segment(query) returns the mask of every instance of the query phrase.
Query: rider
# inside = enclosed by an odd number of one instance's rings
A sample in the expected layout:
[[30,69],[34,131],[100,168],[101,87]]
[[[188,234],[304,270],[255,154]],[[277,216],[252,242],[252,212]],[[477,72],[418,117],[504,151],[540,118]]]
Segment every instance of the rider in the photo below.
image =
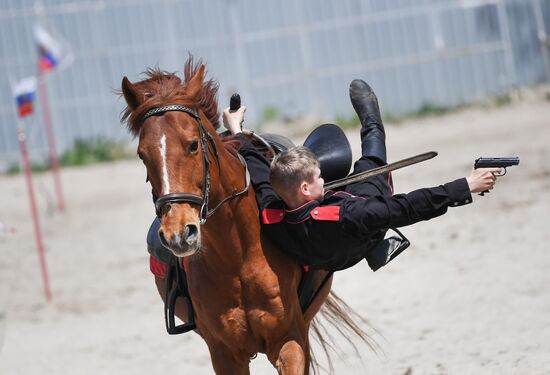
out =
[[[388,229],[412,224],[422,220],[428,220],[446,213],[449,207],[461,206],[472,202],[472,194],[493,189],[500,168],[474,169],[469,176],[436,187],[419,189],[406,194],[393,194],[391,174],[376,175],[364,181],[348,185],[344,191],[324,191],[319,162],[314,154],[301,145],[279,153],[270,164],[240,132],[246,106],[236,111],[225,109],[223,114],[224,126],[242,142],[240,152],[247,162],[261,215],[262,229],[273,242],[304,265],[317,269],[332,271],[341,270],[352,266],[365,258],[374,271],[386,264],[407,246],[399,246],[402,239],[383,240]],[[370,86],[366,82],[356,79],[351,82],[349,91],[351,102],[361,122],[361,138],[362,156],[355,162],[353,174],[372,169],[386,164],[385,133],[376,96]]]

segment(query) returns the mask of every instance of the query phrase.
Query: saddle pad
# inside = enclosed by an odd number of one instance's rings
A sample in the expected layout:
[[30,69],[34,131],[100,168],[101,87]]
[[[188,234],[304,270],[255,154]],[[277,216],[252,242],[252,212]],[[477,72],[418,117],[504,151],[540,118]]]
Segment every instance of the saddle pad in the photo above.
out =
[[163,246],[159,239],[158,232],[160,225],[160,221],[156,216],[150,227],[147,236],[147,249],[150,255],[150,269],[152,273],[159,277],[164,278],[166,274],[166,265],[170,263],[170,259],[173,255],[171,251],[167,248]]

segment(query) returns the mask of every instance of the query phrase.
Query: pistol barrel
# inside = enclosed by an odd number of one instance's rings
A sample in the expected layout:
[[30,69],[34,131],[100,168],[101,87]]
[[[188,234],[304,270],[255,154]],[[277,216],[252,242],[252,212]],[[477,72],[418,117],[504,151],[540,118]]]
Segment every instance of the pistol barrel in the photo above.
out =
[[519,157],[501,157],[503,158],[495,157],[481,157],[476,159],[474,165],[475,169],[481,168],[506,167],[517,165],[519,165],[520,160]]

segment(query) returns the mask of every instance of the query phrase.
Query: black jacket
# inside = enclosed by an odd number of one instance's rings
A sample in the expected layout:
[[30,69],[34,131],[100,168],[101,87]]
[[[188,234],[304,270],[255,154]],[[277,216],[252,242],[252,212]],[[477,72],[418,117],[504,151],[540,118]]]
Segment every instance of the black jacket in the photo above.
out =
[[335,271],[350,267],[361,261],[376,244],[383,239],[386,231],[393,227],[401,227],[445,214],[449,206],[459,206],[470,203],[472,199],[466,179],[464,178],[436,187],[416,190],[406,194],[398,194],[391,196],[380,195],[367,197],[358,197],[344,192],[326,191],[322,199],[310,201],[299,207],[292,210],[287,209],[282,201],[273,190],[269,181],[269,163],[244,136],[238,136],[243,144],[240,151],[247,163],[261,214],[262,231],[285,252],[294,257],[302,264],[315,268]]

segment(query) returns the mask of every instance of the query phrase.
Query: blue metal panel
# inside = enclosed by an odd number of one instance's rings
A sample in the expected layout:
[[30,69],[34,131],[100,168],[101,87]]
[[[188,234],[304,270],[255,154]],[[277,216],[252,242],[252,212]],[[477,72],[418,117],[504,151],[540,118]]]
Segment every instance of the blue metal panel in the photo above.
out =
[[[48,76],[47,81],[59,151],[70,147],[76,137],[103,135],[116,139],[131,139],[118,122],[120,111],[124,105],[111,91],[118,88],[124,75],[135,81],[148,66],[180,72],[189,51],[209,64],[209,73],[220,80],[220,106],[224,107],[233,91],[240,91],[248,108],[248,121],[254,124],[266,106],[279,106],[285,115],[314,114],[329,116],[353,113],[347,95],[348,81],[359,76],[372,83],[378,93],[384,112],[403,113],[413,111],[425,103],[453,105],[503,92],[514,85],[530,84],[550,78],[537,32],[544,30],[550,35],[550,0],[480,0],[475,2],[455,0],[349,0],[331,1],[307,0],[257,1],[253,0],[175,1],[122,0],[114,1],[45,0],[43,4],[47,19],[70,44],[74,53],[74,63],[63,71]],[[38,19],[34,0],[7,1],[0,16],[0,70],[5,73],[0,76],[0,160],[19,160],[15,135],[15,110],[9,80],[17,80],[36,72],[36,51],[32,39],[32,27]],[[34,155],[46,155],[39,105],[28,142]]]

